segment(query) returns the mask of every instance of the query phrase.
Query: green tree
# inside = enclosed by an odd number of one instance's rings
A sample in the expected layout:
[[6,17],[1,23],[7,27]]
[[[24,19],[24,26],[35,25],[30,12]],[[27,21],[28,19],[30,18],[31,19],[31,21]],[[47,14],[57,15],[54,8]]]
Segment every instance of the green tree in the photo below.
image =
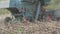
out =
[[1,3],[2,0],[0,0]]
[[60,0],[51,0],[50,4],[47,6],[46,7],[47,9],[51,9],[55,10],[56,9],[60,9]]

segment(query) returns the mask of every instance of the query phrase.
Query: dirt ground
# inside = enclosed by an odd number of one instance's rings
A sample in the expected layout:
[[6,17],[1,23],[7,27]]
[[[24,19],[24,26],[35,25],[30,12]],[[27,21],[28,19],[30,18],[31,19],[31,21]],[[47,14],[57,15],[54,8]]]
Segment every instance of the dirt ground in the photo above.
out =
[[[16,22],[8,23],[7,21],[5,24],[4,20],[5,16],[1,16],[0,19],[0,34],[60,34],[60,22],[53,21],[49,22],[41,22],[37,21],[32,23],[28,22],[30,23],[26,23]],[[8,16],[8,15],[7,14],[7,16]],[[4,17],[4,18],[3,19],[3,17]]]
[[[53,21],[49,22],[42,22],[36,21],[38,22],[30,23],[19,23],[21,22],[11,23],[12,24],[8,23],[8,25],[3,22],[0,23],[0,34],[60,34],[60,22]],[[21,29],[19,33],[19,27]]]

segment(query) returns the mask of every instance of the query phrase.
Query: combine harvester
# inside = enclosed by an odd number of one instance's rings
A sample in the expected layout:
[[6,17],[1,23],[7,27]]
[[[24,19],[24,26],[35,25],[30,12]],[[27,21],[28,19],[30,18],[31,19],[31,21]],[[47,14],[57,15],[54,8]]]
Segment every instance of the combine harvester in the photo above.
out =
[[[6,19],[4,20],[8,21],[12,20],[11,21],[15,18],[16,19],[21,21],[25,21],[23,20],[25,19],[30,21],[37,20],[40,14],[41,10],[41,5],[44,4],[40,2],[43,0],[37,1],[39,0],[1,0],[0,3],[0,8],[4,8],[8,9],[11,13],[13,16],[12,17],[12,18],[10,17],[6,17]],[[34,11],[34,9],[35,10],[35,14]],[[13,17],[14,15],[14,18],[13,18]],[[36,5],[36,6],[35,7],[35,5]],[[35,9],[36,8],[36,11]],[[35,15],[35,16],[34,17],[34,15]]]

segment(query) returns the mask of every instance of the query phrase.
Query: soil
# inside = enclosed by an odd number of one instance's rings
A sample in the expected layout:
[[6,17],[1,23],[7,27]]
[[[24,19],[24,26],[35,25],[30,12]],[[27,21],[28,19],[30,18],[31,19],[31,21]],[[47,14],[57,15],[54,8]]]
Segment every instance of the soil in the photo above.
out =
[[5,22],[4,19],[0,19],[0,34],[60,34],[60,22],[55,21],[47,22],[40,22],[38,21],[31,23],[32,22],[26,23],[17,22],[13,23],[15,22],[9,23],[11,22]]

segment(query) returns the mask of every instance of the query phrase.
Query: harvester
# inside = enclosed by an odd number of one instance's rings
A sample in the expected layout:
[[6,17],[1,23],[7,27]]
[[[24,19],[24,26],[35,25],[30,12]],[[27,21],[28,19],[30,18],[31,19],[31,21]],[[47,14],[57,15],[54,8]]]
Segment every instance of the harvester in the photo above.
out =
[[[6,17],[6,19],[5,19],[7,21],[13,20],[15,18],[16,20],[24,21],[24,19],[29,20],[29,21],[35,21],[35,20],[38,20],[38,17],[39,17],[41,11],[41,6],[44,5],[44,3],[43,0],[3,0],[0,2],[0,8],[5,8],[8,9],[11,13],[13,15],[12,18],[11,17]],[[14,17],[13,17],[14,16]]]

